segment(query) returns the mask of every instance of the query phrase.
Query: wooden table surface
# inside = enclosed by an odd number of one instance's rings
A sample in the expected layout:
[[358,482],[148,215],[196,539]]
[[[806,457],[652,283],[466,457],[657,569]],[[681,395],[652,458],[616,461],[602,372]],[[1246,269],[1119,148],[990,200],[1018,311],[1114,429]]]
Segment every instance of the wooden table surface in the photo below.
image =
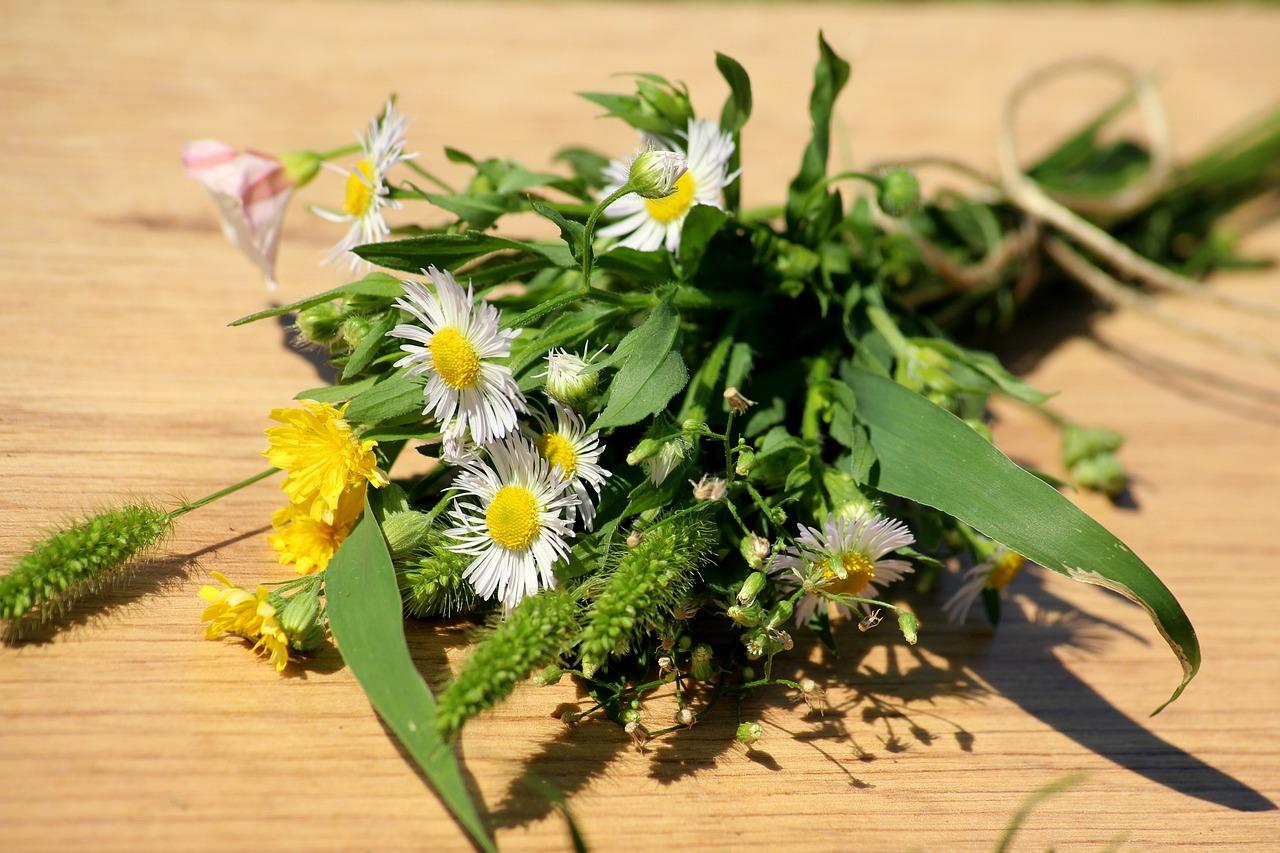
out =
[[[706,112],[723,98],[711,51],[734,54],[753,74],[758,107],[745,141],[747,202],[777,200],[800,155],[817,27],[855,64],[853,81],[840,106],[839,165],[943,151],[991,166],[1001,97],[1018,76],[1056,57],[1106,53],[1158,72],[1179,152],[1188,153],[1272,102],[1280,75],[1280,15],[1262,8],[804,5],[429,5],[402,3],[5,3],[0,6],[0,306],[0,558],[7,565],[49,524],[128,496],[195,497],[260,469],[266,413],[317,378],[272,322],[230,330],[228,320],[264,305],[262,283],[220,237],[209,201],[177,164],[180,141],[206,135],[271,151],[344,144],[392,89],[412,119],[411,145],[446,173],[441,147],[518,156],[536,168],[570,141],[625,152],[632,138],[570,92],[624,86],[611,71],[656,70],[687,81]],[[466,729],[461,752],[505,849],[561,849],[565,826],[522,781],[541,776],[563,789],[595,849],[988,850],[1017,803],[1036,787],[1074,770],[1088,780],[1035,812],[1017,849],[1095,850],[1119,835],[1134,849],[1263,848],[1280,840],[1280,678],[1276,517],[1280,504],[1280,372],[1191,341],[1142,317],[1065,316],[1021,334],[1030,377],[1074,417],[1124,430],[1137,508],[1116,508],[1091,495],[1076,498],[1146,558],[1179,597],[1201,634],[1205,668],[1180,701],[1154,720],[1145,716],[1176,683],[1177,665],[1141,613],[1113,595],[1038,572],[1016,582],[1017,603],[996,638],[977,625],[950,630],[929,610],[921,645],[911,651],[883,633],[846,637],[843,657],[790,664],[832,687],[833,712],[813,718],[779,692],[747,705],[767,726],[759,754],[732,747],[728,714],[644,755],[606,723],[566,730],[550,714],[574,689],[528,687]],[[459,849],[463,839],[383,729],[334,653],[280,676],[236,643],[202,640],[196,589],[214,569],[241,583],[284,578],[262,534],[279,494],[266,483],[188,518],[160,558],[53,640],[0,651],[0,849]],[[281,254],[282,299],[298,298],[343,277],[316,263],[338,232],[295,206]],[[1028,145],[1054,138],[1099,104],[1099,87],[1064,84],[1027,116]],[[1016,458],[1056,469],[1056,437],[1035,418],[1003,408],[998,440]],[[426,675],[437,684],[466,648],[462,626],[413,625],[410,642]],[[1280,303],[1275,272],[1222,279],[1231,290]],[[1226,330],[1275,336],[1275,325],[1179,305]],[[304,191],[307,200],[333,203],[341,189],[332,178]],[[1250,245],[1280,255],[1275,228]]]

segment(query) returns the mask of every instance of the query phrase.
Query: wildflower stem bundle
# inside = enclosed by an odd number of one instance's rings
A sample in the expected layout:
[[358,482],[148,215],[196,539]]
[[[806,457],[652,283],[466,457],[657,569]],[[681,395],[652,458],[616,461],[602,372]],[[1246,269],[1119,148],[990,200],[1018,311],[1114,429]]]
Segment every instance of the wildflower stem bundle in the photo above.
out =
[[[593,700],[562,719],[617,722],[639,748],[702,722],[725,695],[740,703],[736,740],[754,748],[765,729],[741,716],[743,698],[763,688],[788,688],[816,707],[823,694],[812,678],[775,678],[774,661],[801,643],[857,643],[889,614],[904,642],[917,643],[944,617],[963,625],[979,599],[995,625],[1004,595],[1037,566],[1139,601],[1183,670],[1175,699],[1199,668],[1197,635],[1175,597],[1139,557],[1051,486],[1055,478],[1017,466],[992,444],[988,403],[1002,395],[1042,413],[1063,435],[1063,468],[1076,484],[1114,495],[1126,488],[1118,434],[1056,415],[1041,393],[959,338],[967,329],[1000,327],[1027,310],[1029,291],[1073,278],[1095,283],[1103,265],[1179,292],[1208,292],[1187,278],[1241,261],[1219,224],[1232,209],[1276,187],[1280,129],[1275,116],[1182,170],[1169,169],[1166,150],[1102,140],[1108,113],[1034,164],[1023,165],[1006,138],[999,181],[943,156],[919,162],[830,169],[830,126],[850,68],[821,36],[808,115],[812,133],[782,204],[741,211],[742,141],[752,110],[751,78],[735,59],[715,57],[729,91],[718,119],[697,114],[686,87],[655,74],[636,75],[633,92],[584,95],[639,134],[633,153],[563,148],[546,171],[503,157],[444,149],[466,180],[447,183],[426,170],[408,146],[409,120],[392,100],[382,105],[354,146],[304,148],[279,158],[208,141],[187,145],[185,167],[219,203],[231,239],[272,283],[280,222],[296,190],[325,194],[312,208],[339,227],[327,259],[361,274],[345,285],[240,318],[232,326],[290,314],[300,340],[327,356],[337,380],[270,412],[263,454],[273,468],[169,512],[139,503],[54,534],[0,579],[0,618],[42,616],[107,579],[165,535],[175,518],[280,471],[284,476],[268,542],[292,580],[244,589],[221,574],[200,590],[207,636],[253,647],[278,669],[301,665],[331,637],[376,708],[480,847],[492,846],[447,745],[476,713],[497,706],[521,681],[576,678]],[[436,702],[410,660],[402,620],[409,617],[487,620],[491,625]],[[982,192],[924,194],[911,165],[941,166],[979,181]],[[389,471],[407,447],[434,459],[428,474],[394,481]],[[505,219],[519,213],[544,218],[555,239],[525,240]],[[655,725],[650,703],[658,690],[673,692],[677,712]]]

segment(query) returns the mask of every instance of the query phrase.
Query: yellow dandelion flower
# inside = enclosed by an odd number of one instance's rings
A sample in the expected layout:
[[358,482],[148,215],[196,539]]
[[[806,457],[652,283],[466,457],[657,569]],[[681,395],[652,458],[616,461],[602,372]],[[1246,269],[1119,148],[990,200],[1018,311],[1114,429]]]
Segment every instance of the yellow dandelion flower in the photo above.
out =
[[281,425],[266,429],[269,445],[263,453],[272,465],[288,472],[282,487],[289,499],[313,520],[334,524],[341,497],[352,487],[367,483],[380,488],[388,483],[386,476],[378,467],[373,449],[377,441],[359,439],[343,416],[347,407],[337,408],[329,404],[306,401],[301,409],[273,409],[269,416]]
[[324,571],[333,555],[346,537],[363,509],[365,485],[361,484],[346,491],[340,500],[333,523],[315,520],[294,504],[285,505],[271,517],[275,532],[268,538],[278,555],[279,562],[284,565],[293,565],[299,574],[306,575]]
[[288,638],[277,618],[276,609],[269,601],[267,588],[260,585],[253,594],[232,583],[226,576],[213,571],[213,576],[223,588],[206,585],[199,590],[199,597],[210,603],[201,615],[201,622],[208,622],[205,633],[206,638],[214,640],[229,633],[255,642],[254,651],[266,654],[270,663],[280,672],[288,663]]

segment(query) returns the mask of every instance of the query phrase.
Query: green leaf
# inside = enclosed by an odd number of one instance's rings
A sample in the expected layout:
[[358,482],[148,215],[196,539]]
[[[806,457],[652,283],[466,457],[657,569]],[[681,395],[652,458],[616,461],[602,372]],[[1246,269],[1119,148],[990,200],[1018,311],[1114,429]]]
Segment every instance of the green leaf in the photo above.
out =
[[662,410],[666,404],[685,384],[687,373],[678,354],[672,352],[680,320],[667,301],[655,306],[643,324],[628,334],[616,349],[615,354],[627,353],[621,368],[611,383],[608,402],[604,410],[591,427],[592,431],[635,423],[647,416]]
[[466,262],[499,250],[517,250],[544,256],[560,267],[571,268],[577,266],[563,244],[545,244],[512,240],[478,231],[469,231],[463,234],[435,234],[360,246],[353,249],[354,253],[373,264],[393,269],[416,273],[432,265],[447,269],[453,269]]
[[1035,389],[1007,371],[996,357],[990,353],[964,348],[942,338],[914,338],[912,343],[934,349],[963,364],[976,371],[990,381],[1002,392],[1016,399],[1035,405],[1041,404],[1054,396]]
[[848,81],[850,74],[850,65],[836,55],[819,32],[819,59],[816,67],[809,108],[812,127],[811,139],[804,152],[800,169],[789,187],[787,206],[788,225],[794,227],[804,216],[803,204],[810,190],[825,176],[828,161],[831,115],[836,98]]
[[342,374],[342,379],[349,379],[362,372],[378,354],[380,348],[385,342],[385,336],[396,324],[400,314],[399,310],[387,311],[369,328],[364,337],[349,357]]
[[439,207],[453,213],[476,229],[487,228],[503,215],[521,210],[523,204],[522,199],[515,195],[496,193],[446,194],[436,193],[425,193],[427,200]]
[[229,326],[240,326],[260,320],[302,310],[338,298],[357,295],[380,297],[390,300],[402,295],[403,287],[397,279],[385,273],[371,272],[361,280],[355,281],[283,306],[277,306],[245,316],[232,322]]
[[558,228],[562,238],[566,243],[570,253],[574,259],[580,261],[585,229],[582,223],[566,219],[561,213],[541,202],[533,201],[531,206],[535,212],[554,223]]
[[679,258],[685,280],[692,279],[697,271],[708,244],[724,225],[727,220],[727,214],[713,206],[700,204],[693,206],[682,225]]
[[367,502],[364,515],[334,555],[325,573],[326,612],[329,626],[343,658],[376,711],[418,765],[448,809],[480,848],[487,851],[496,850],[468,793],[457,759],[449,745],[436,734],[434,698],[411,658],[403,631],[402,605],[391,557],[371,508]]
[[323,386],[298,393],[294,398],[300,400],[310,400],[328,403],[338,403],[347,401],[352,399],[374,385],[378,377],[370,376],[353,383],[328,386]]
[[662,283],[670,281],[673,276],[670,253],[664,250],[643,252],[627,247],[618,246],[611,249],[595,258],[595,267],[619,274],[638,281]]
[[1178,697],[1199,669],[1200,652],[1195,630],[1173,594],[1130,549],[1056,490],[1015,464],[956,417],[896,383],[854,367],[843,374],[855,391],[860,419],[869,427],[879,464],[872,483],[877,489],[941,510],[1039,564],[1073,579],[1114,590],[1144,607],[1180,662],[1184,677],[1170,699],[1152,713],[1157,713]]
[[736,133],[744,127],[752,113],[753,101],[751,85],[749,76],[743,66],[727,54],[716,52],[716,66],[730,87],[730,94],[723,107],[720,121],[721,129],[727,132]]
[[352,399],[346,412],[346,418],[357,423],[372,425],[390,421],[420,412],[424,404],[422,384],[406,377],[399,372],[390,376]]

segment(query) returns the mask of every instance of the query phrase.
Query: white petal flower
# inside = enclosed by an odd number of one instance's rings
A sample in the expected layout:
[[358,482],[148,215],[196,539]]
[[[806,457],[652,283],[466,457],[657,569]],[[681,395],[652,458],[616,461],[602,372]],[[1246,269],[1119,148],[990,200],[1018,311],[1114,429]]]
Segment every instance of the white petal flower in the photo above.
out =
[[387,334],[413,342],[400,347],[407,354],[396,362],[397,367],[408,367],[408,376],[427,376],[424,414],[434,415],[453,448],[460,450],[467,434],[476,444],[484,445],[511,432],[516,426],[517,414],[528,410],[509,366],[496,362],[509,356],[512,341],[519,335],[520,329],[499,329],[500,312],[490,304],[476,305],[470,287],[464,291],[449,274],[432,267],[425,271],[434,286],[434,295],[418,282],[404,281],[405,296],[396,300],[396,305],[416,317],[417,324],[399,324]]
[[404,153],[406,117],[396,111],[393,104],[389,101],[382,116],[371,121],[367,135],[359,138],[363,157],[350,168],[330,167],[346,176],[345,195],[341,211],[331,211],[318,207],[312,208],[315,213],[330,221],[349,224],[348,231],[327,256],[325,264],[344,259],[352,271],[369,268],[369,264],[350,251],[355,246],[381,242],[391,234],[383,214],[383,208],[400,208],[399,202],[389,198],[390,190],[386,181],[387,172],[400,163],[416,157],[416,153]]
[[590,491],[594,490],[597,500],[610,473],[598,463],[604,448],[597,433],[588,431],[582,418],[565,406],[553,403],[555,422],[539,411],[538,418],[541,430],[535,442],[539,451],[569,483],[577,502],[568,515],[571,522],[580,517],[586,530],[592,530],[596,506]]
[[[695,203],[723,209],[723,190],[736,176],[727,173],[727,165],[734,151],[732,135],[722,131],[717,122],[691,118],[685,138],[687,169],[675,182],[673,192],[664,198],[646,199],[633,192],[622,196],[605,210],[605,216],[619,220],[599,230],[601,236],[625,237],[618,244],[642,251],[656,250],[665,245],[673,253],[679,248],[683,223]],[[613,160],[604,172],[608,185],[602,190],[601,198],[611,194],[627,183],[630,174],[629,163]],[[644,149],[679,150],[672,141],[656,137],[645,137]]]
[[451,550],[475,557],[463,574],[483,599],[499,599],[508,611],[526,596],[555,586],[554,565],[568,556],[572,524],[564,515],[577,501],[568,481],[522,437],[510,436],[485,448],[490,461],[477,460],[467,463],[451,487],[459,494],[450,513],[454,526],[445,533],[456,541]]
[[952,624],[963,624],[970,610],[984,589],[994,590],[1003,596],[1009,584],[1021,571],[1027,562],[1021,554],[999,546],[990,558],[969,569],[961,586],[947,601],[943,608]]
[[664,198],[674,192],[676,182],[688,170],[688,163],[683,154],[677,151],[664,150],[652,147],[647,147],[633,157],[628,165],[628,182],[633,190],[643,198],[655,200]]
[[[902,522],[872,514],[855,518],[829,516],[820,530],[802,525],[794,545],[772,559],[770,571],[789,570],[799,579],[829,593],[865,598],[914,570],[910,563],[897,559],[884,559],[885,555],[915,542],[909,529]],[[806,595],[795,605],[796,624],[805,624],[823,601],[847,615],[853,615],[850,607],[816,595]]]

